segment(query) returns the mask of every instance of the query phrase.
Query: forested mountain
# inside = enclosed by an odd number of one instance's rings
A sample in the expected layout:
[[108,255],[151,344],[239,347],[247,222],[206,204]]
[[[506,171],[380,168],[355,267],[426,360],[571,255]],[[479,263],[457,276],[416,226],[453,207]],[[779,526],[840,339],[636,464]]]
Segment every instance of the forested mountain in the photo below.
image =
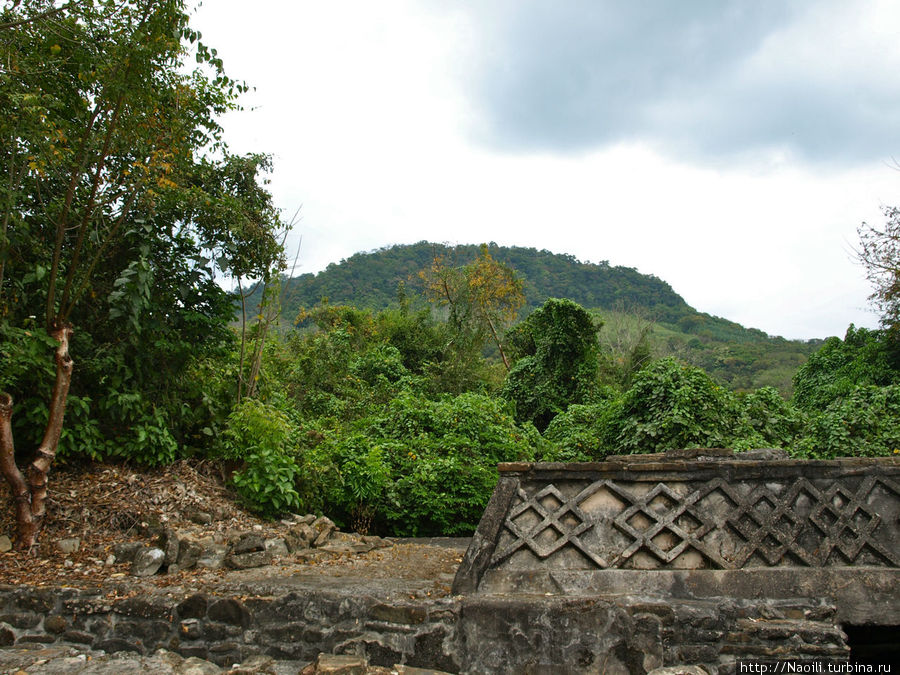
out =
[[[490,243],[487,250],[493,258],[512,267],[525,281],[526,307],[524,313],[540,305],[549,297],[566,297],[590,308],[641,307],[654,310],[659,317],[671,321],[692,312],[684,300],[665,282],[653,276],[642,274],[632,268],[611,266],[606,262],[597,263],[581,262],[571,255],[555,254],[546,250],[518,247],[503,247]],[[304,274],[287,282],[283,312],[288,317],[295,316],[299,307],[310,307],[326,299],[332,304],[348,304],[363,308],[382,309],[396,302],[399,285],[403,284],[411,297],[423,289],[419,272],[430,266],[436,257],[441,257],[448,266],[464,265],[473,261],[481,248],[476,245],[449,246],[424,242],[410,245],[397,245],[354,255],[338,263],[332,263],[319,274]]]
[[[531,248],[499,246],[493,243],[486,248],[493,258],[512,267],[523,280],[526,302],[519,315],[522,319],[550,297],[568,298],[589,309],[605,324],[599,335],[610,351],[621,355],[635,349],[649,357],[676,356],[703,369],[730,388],[741,391],[772,385],[789,396],[793,374],[821,344],[822,340],[800,341],[768,336],[765,332],[694,310],[665,281],[628,267],[579,261],[575,256]],[[338,263],[333,263],[318,274],[307,274],[284,280],[282,315],[292,322],[302,307],[308,309],[326,299],[332,305],[347,304],[376,311],[397,304],[400,288],[411,306],[424,305],[423,282],[419,274],[437,258],[450,267],[471,263],[482,248],[476,245],[449,246],[424,242],[411,245],[397,245],[354,255]],[[255,309],[261,296],[261,289],[248,299],[247,306]]]

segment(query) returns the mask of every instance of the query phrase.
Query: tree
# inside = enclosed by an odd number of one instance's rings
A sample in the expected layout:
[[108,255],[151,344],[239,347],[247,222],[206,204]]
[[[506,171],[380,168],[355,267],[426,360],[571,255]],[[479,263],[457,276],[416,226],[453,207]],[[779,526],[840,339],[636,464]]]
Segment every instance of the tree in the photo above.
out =
[[851,323],[843,339],[832,337],[799,368],[793,379],[794,388],[793,401],[801,409],[811,412],[821,412],[837,400],[847,398],[857,387],[874,386],[885,386],[900,383],[900,368],[896,368],[891,358],[891,347],[885,331],[854,327]]
[[450,267],[443,256],[435,256],[430,267],[420,273],[429,299],[449,308],[449,320],[460,335],[467,334],[473,336],[479,342],[483,342],[483,333],[488,332],[497,347],[505,367],[509,370],[510,364],[500,339],[500,332],[514,320],[525,299],[522,282],[512,268],[496,260],[490,255],[487,245],[482,244],[479,254],[473,262],[461,267]]
[[550,299],[509,332],[508,341],[511,351],[518,359],[508,374],[501,393],[503,397],[516,403],[516,420],[533,422],[539,430],[545,429],[555,415],[564,410],[571,404],[589,403],[596,394],[598,369],[598,355],[597,326],[588,312],[572,301],[563,299]]
[[868,280],[872,283],[875,289],[870,298],[882,313],[882,326],[886,331],[892,347],[892,357],[896,366],[900,369],[900,208],[887,206],[884,210],[886,222],[882,230],[864,222],[858,230],[860,241],[860,247],[857,253],[858,258],[865,268]]
[[[228,154],[215,116],[234,107],[234,98],[247,87],[224,76],[221,60],[191,30],[182,0],[83,0],[58,7],[46,0],[22,0],[0,12],[0,224],[0,351],[35,361],[41,350],[53,345],[55,353],[46,425],[34,457],[24,474],[17,466],[13,444],[13,395],[0,394],[0,469],[11,486],[16,506],[17,549],[33,548],[46,513],[47,477],[58,449],[74,365],[69,349],[76,339],[89,346],[97,337],[116,347],[120,356],[129,350],[140,357],[148,345],[172,354],[166,335],[177,336],[181,329],[221,326],[229,310],[213,286],[211,257],[224,272],[263,276],[282,253],[273,231],[279,226],[277,212],[256,177],[268,164],[264,156],[235,157]],[[35,370],[22,366],[0,380],[3,391],[35,391]],[[120,370],[136,384],[155,375],[134,365]],[[185,71],[186,44],[194,44],[198,70]],[[145,328],[154,323],[164,331],[149,341]]]

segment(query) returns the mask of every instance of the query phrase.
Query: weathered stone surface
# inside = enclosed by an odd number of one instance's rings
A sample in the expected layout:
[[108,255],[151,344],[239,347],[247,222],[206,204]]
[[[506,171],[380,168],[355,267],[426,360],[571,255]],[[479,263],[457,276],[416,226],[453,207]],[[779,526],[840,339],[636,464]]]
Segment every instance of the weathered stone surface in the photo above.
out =
[[682,666],[670,666],[657,668],[647,673],[647,675],[709,675],[709,671],[699,666],[693,665],[684,665]]
[[56,543],[56,548],[61,552],[65,554],[75,553],[79,550],[81,542],[79,538],[75,537],[59,539]]
[[96,639],[94,635],[83,631],[73,630],[69,630],[63,633],[62,638],[66,642],[78,644],[91,645]]
[[244,533],[239,536],[232,549],[233,553],[238,555],[251,552],[263,551],[266,549],[264,536],[256,533]]
[[227,556],[225,562],[227,566],[233,569],[247,569],[261,567],[271,563],[272,557],[269,551],[263,550],[254,550],[256,551],[238,554],[234,553]]
[[368,668],[368,659],[364,657],[347,655],[320,654],[315,665],[315,669],[310,671],[319,675],[365,675]]
[[233,599],[228,598],[215,601],[209,607],[207,613],[208,618],[214,621],[219,621],[225,623],[245,627],[250,624],[251,615],[248,609],[241,603]]
[[144,548],[137,553],[131,568],[131,575],[141,577],[152,576],[158,572],[162,566],[165,559],[165,552],[161,549],[154,547],[150,548]]
[[115,545],[113,551],[117,562],[133,562],[138,553],[147,547],[141,542],[123,542]]
[[142,654],[146,652],[143,647],[129,640],[118,637],[102,639],[94,644],[94,648],[108,652],[115,652],[128,651]]
[[7,535],[0,535],[0,553],[4,553],[8,552],[12,550],[12,543],[10,539]]
[[373,607],[370,611],[372,616],[378,620],[394,623],[405,624],[420,624],[424,622],[427,616],[425,608],[418,606],[409,606],[378,604]]
[[113,611],[121,616],[171,620],[172,614],[171,604],[161,599],[137,596],[123,599],[116,602],[113,606]]

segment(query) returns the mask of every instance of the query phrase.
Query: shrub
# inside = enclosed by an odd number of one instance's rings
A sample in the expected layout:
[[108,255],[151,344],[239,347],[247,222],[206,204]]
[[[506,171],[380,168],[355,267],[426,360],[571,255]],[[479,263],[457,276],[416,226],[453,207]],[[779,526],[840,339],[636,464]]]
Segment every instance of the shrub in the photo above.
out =
[[846,456],[884,456],[900,454],[900,384],[885,387],[865,386],[856,388],[843,398],[835,400],[820,414],[813,416],[810,420],[806,436],[799,443],[798,452],[801,456],[824,459]]
[[672,358],[665,358],[651,364],[638,373],[632,386],[623,397],[621,414],[622,418],[616,441],[616,451],[627,453],[653,452],[676,448],[697,447],[727,447],[733,443],[741,422],[740,410],[734,395],[717,384],[702,370],[682,363]]
[[358,526],[368,522],[380,531],[403,536],[470,534],[477,525],[497,479],[496,463],[504,461],[527,460],[534,457],[534,449],[542,442],[534,427],[518,428],[501,402],[483,395],[470,393],[434,401],[425,399],[413,391],[403,391],[381,410],[376,410],[354,423],[352,432],[340,431],[325,436],[311,451],[310,463],[316,468],[316,477],[330,513],[340,521]]

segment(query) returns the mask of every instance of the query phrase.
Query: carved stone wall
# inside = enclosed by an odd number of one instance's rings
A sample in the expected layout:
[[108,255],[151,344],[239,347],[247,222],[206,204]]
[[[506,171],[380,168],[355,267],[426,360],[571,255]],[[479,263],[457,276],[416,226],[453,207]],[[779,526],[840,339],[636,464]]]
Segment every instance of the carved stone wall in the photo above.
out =
[[500,481],[456,578],[456,592],[515,591],[519,581],[528,592],[564,592],[613,582],[588,581],[590,577],[628,570],[665,573],[697,583],[697,573],[708,571],[788,572],[805,568],[823,569],[831,576],[865,570],[893,581],[900,566],[900,462],[893,458],[857,458],[826,461],[795,461],[771,451],[739,454],[721,450],[676,451],[665,455],[623,456],[593,464],[505,464],[500,467]]

